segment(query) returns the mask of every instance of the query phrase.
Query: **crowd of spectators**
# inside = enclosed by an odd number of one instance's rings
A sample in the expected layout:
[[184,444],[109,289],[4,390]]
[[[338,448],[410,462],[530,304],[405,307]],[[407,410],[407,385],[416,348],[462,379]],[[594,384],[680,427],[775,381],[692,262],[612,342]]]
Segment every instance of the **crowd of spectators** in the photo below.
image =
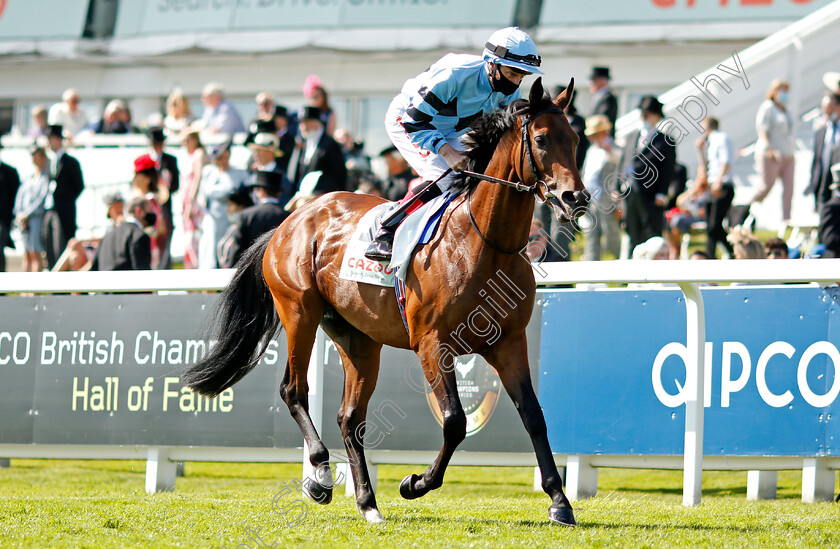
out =
[[[116,98],[107,104],[99,120],[88,120],[75,89],[66,90],[57,104],[32,108],[30,176],[21,181],[15,169],[0,162],[0,249],[12,245],[11,230],[20,231],[24,270],[172,268],[170,249],[173,233],[180,230],[184,241],[183,268],[231,268],[247,245],[310,199],[324,193],[342,190],[372,194],[394,201],[403,198],[417,176],[393,146],[378,153],[383,177],[374,176],[371,158],[360,141],[340,124],[323,83],[314,74],[304,81],[300,111],[278,104],[270,92],[256,94],[254,115],[247,126],[218,83],[208,83],[201,94],[204,111],[195,117],[182,89],[174,89],[166,101],[165,111],[137,128],[126,103]],[[716,258],[719,249],[730,258],[761,257],[785,258],[805,254],[840,255],[840,124],[840,74],[828,73],[822,105],[823,123],[816,132],[809,190],[820,216],[819,237],[823,247],[815,250],[789,250],[782,239],[770,239],[763,247],[748,230],[752,217],[747,207],[734,212],[733,147],[720,121],[710,116],[703,121],[704,132],[695,144],[699,163],[696,173],[689,174],[676,156],[674,141],[657,127],[666,115],[657,97],[646,96],[640,101],[641,128],[617,144],[614,134],[619,103],[610,87],[610,69],[594,66],[589,78],[592,101],[586,114],[578,112],[573,99],[566,116],[581,140],[576,159],[591,202],[580,221],[562,226],[545,206],[536,207],[531,242],[540,245],[539,258],[560,261],[571,259],[570,244],[583,239],[581,260],[621,257],[622,234],[629,244],[624,253],[631,258],[674,259],[681,255],[684,236],[702,230],[706,235],[706,248],[691,255],[693,259]],[[86,132],[101,134],[146,133],[150,149],[136,158],[130,194],[106,196],[110,224],[102,241],[76,239],[76,202],[85,185],[79,162],[64,150],[67,142]],[[763,201],[777,180],[782,180],[782,217],[790,219],[794,166],[793,122],[787,108],[790,84],[777,79],[771,85],[756,117],[756,172],[762,182],[750,202]],[[231,165],[231,152],[236,134],[242,134],[251,156],[246,165]],[[163,148],[174,139],[183,144],[181,163]],[[206,149],[201,140],[215,134],[225,137],[221,143]],[[173,222],[175,207],[183,208],[180,228]],[[0,269],[5,269],[5,256],[0,253]]]

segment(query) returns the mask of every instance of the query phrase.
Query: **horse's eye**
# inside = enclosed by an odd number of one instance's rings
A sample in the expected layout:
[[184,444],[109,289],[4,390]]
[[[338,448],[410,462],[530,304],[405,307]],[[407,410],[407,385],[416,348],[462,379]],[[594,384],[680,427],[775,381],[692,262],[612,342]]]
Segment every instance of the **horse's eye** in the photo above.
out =
[[540,148],[544,148],[547,144],[547,139],[545,135],[536,135],[534,139],[535,144]]

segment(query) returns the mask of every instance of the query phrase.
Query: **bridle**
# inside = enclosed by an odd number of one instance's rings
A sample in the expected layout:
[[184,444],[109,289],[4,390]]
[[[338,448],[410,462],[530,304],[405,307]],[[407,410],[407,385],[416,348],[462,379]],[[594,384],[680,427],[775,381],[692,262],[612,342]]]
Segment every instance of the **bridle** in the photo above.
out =
[[[520,161],[519,172],[524,180],[525,157],[526,153],[530,169],[535,178],[535,182],[531,185],[516,181],[516,182],[494,177],[479,173],[460,169],[459,173],[477,179],[510,187],[518,191],[532,194],[538,202],[543,203],[560,204],[557,196],[551,192],[546,182],[541,178],[532,147],[528,128],[531,122],[540,115],[550,113],[563,113],[562,109],[553,105],[536,112],[527,114],[522,118],[521,125],[522,145],[520,149]],[[495,251],[505,254],[519,254],[527,248],[529,241],[517,249],[506,249],[498,247],[487,239],[478,228],[471,211],[472,190],[468,193],[467,202],[467,211],[472,226],[485,244]],[[542,197],[539,191],[542,186]]]

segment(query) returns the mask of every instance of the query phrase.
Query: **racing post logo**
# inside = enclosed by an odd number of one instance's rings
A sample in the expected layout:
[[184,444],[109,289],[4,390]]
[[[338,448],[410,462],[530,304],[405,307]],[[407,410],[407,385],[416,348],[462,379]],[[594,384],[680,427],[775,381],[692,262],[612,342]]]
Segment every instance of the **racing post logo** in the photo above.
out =
[[[467,425],[466,436],[470,436],[479,432],[489,421],[493,414],[500,397],[501,385],[500,379],[491,366],[480,355],[469,355],[465,357],[453,358],[459,397],[467,419]],[[443,416],[439,407],[433,391],[427,391],[426,396],[429,406],[437,422],[443,427]]]

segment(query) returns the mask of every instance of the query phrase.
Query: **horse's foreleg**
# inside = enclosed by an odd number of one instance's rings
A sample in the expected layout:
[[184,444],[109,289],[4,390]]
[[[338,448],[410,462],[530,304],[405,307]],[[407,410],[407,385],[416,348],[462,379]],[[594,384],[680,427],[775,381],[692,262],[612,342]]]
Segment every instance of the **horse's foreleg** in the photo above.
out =
[[308,389],[307,374],[312,347],[315,341],[317,328],[323,313],[323,302],[316,299],[308,300],[305,304],[301,301],[294,306],[286,302],[282,302],[275,297],[275,303],[287,333],[288,349],[289,357],[283,381],[280,388],[281,397],[287,405],[293,418],[299,426],[308,448],[310,463],[315,469],[316,480],[304,479],[303,488],[309,497],[318,503],[325,504],[331,502],[333,485],[331,470],[329,464],[329,452],[321,440],[308,412]]
[[376,385],[378,375],[381,345],[362,333],[348,326],[346,331],[339,333],[328,332],[335,343],[341,357],[345,375],[343,396],[337,419],[348,454],[347,458],[353,475],[355,490],[357,509],[368,522],[375,523],[385,522],[377,507],[375,496],[365,458],[364,437],[368,404]]
[[400,485],[400,495],[406,499],[414,499],[420,497],[442,485],[445,472],[451,458],[456,448],[466,438],[466,430],[467,420],[459,399],[454,369],[450,368],[441,368],[441,364],[433,358],[437,353],[421,351],[420,356],[426,378],[432,388],[443,417],[443,428],[444,442],[441,450],[435,460],[422,475],[413,474],[404,478]]
[[533,390],[528,361],[526,337],[523,336],[505,344],[495,346],[484,356],[498,372],[505,388],[519,412],[524,425],[532,441],[541,474],[541,483],[543,490],[553,499],[549,512],[549,517],[552,521],[566,525],[575,525],[576,523],[571,505],[563,490],[563,482],[555,464],[548,440],[546,425],[541,407]]

